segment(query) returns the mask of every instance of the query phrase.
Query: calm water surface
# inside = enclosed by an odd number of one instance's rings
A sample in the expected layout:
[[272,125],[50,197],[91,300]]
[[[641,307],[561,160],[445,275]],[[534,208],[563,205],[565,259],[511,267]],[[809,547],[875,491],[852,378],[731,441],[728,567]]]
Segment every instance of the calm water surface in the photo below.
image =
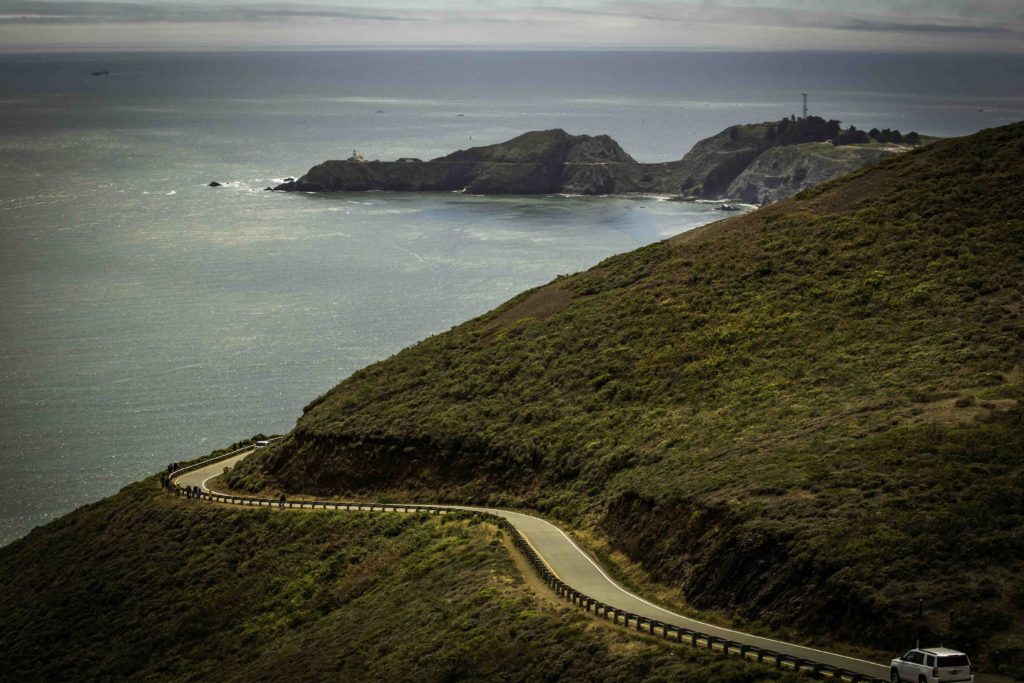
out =
[[[169,460],[194,456],[255,433],[288,430],[307,402],[359,368],[489,309],[524,289],[720,217],[711,206],[627,198],[487,198],[442,194],[341,194],[329,197],[267,193],[262,188],[326,158],[344,158],[355,148],[370,158],[431,157],[471,145],[496,142],[530,129],[562,127],[575,133],[609,133],[642,162],[679,158],[695,141],[734,123],[778,118],[797,110],[800,91],[811,90],[812,112],[858,124],[953,136],[1024,117],[1021,58],[788,54],[343,52],[339,53],[0,56],[0,463],[0,545],[33,527],[163,467]],[[100,67],[112,71],[105,79],[88,75]]]

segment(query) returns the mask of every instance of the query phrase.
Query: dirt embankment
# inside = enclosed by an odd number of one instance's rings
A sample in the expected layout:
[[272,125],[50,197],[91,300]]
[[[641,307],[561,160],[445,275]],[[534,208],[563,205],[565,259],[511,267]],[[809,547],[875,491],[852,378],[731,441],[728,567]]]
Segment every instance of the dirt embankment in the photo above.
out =
[[[660,503],[629,491],[612,500],[599,524],[614,549],[622,551],[643,568],[659,583],[682,590],[692,608],[720,611],[777,629],[791,628],[810,633],[828,633],[834,638],[885,648],[902,648],[906,634],[914,629],[892,606],[873,603],[872,598],[843,587],[838,565],[823,557],[802,552],[797,537],[751,530],[723,505],[708,507],[681,500]],[[922,639],[933,635],[925,630]]]
[[392,494],[406,492],[415,499],[436,502],[483,503],[490,492],[500,490],[509,493],[522,492],[532,487],[539,477],[540,459],[533,462],[504,458],[492,452],[482,456],[482,445],[469,440],[394,439],[365,436],[321,438],[294,432],[285,440],[264,454],[263,458],[243,463],[228,475],[227,482],[232,489],[258,491],[268,487],[317,496]]

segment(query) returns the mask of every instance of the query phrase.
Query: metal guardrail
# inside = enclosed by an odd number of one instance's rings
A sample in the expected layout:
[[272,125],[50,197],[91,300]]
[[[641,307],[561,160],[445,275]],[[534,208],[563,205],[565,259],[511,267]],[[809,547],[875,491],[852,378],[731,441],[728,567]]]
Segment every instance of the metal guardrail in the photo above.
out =
[[[728,654],[737,654],[747,660],[753,658],[759,663],[773,665],[778,669],[788,666],[792,671],[849,683],[888,683],[888,681],[857,672],[708,634],[684,627],[648,618],[599,601],[571,587],[556,576],[519,530],[508,520],[495,514],[478,510],[461,509],[457,507],[415,504],[366,503],[320,500],[276,500],[268,498],[229,495],[212,491],[204,491],[199,494],[199,499],[223,503],[259,507],[360,511],[425,512],[429,514],[446,514],[454,512],[465,512],[487,519],[510,534],[516,547],[524,554],[542,580],[561,598],[586,611],[618,625],[654,636],[658,633],[665,639]],[[170,479],[188,472],[231,457],[251,448],[246,447],[175,470],[169,475]],[[185,495],[185,489],[171,491],[179,495]]]

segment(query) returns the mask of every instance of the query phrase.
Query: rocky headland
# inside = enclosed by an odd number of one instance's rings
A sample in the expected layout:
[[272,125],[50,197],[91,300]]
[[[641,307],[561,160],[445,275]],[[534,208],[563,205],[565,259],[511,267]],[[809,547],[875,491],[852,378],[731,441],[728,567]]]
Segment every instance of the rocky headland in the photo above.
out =
[[737,200],[757,205],[772,202],[906,149],[911,146],[871,144],[834,145],[840,134],[838,122],[814,117],[732,126],[698,143],[679,162],[639,163],[609,136],[572,135],[561,129],[529,132],[502,143],[463,150],[427,161],[410,158],[393,161],[367,161],[355,154],[347,160],[330,160],[314,166],[302,177],[279,184],[274,190],[308,192],[361,191],[458,191],[474,194],[570,194],[593,195],[640,193],[667,194],[689,199]]

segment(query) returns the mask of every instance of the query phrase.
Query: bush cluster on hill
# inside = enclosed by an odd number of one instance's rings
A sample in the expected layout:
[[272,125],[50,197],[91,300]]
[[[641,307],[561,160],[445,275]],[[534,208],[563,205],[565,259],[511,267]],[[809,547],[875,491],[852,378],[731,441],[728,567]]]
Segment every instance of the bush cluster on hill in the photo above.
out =
[[[852,125],[842,130],[839,120],[828,120],[814,115],[803,118],[789,117],[769,124],[764,138],[771,146],[800,144],[810,142],[831,142],[836,145],[865,144],[874,141],[882,143],[905,143],[913,145],[920,144],[920,135],[913,131],[904,136],[899,130],[873,128],[866,133]],[[734,140],[738,139],[738,127],[733,127],[730,131],[730,137]]]

